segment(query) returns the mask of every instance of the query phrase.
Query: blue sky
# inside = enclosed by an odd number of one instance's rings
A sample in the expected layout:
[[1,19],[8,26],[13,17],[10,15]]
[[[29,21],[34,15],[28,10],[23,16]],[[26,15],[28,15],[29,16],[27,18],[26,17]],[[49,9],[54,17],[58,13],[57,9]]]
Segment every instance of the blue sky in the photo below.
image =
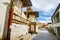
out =
[[[33,10],[34,11],[38,11],[39,13],[38,22],[41,22],[46,23],[51,22],[51,17],[53,14],[60,1],[60,0],[31,0],[33,6],[31,7]],[[24,11],[25,11],[25,10],[24,9]]]

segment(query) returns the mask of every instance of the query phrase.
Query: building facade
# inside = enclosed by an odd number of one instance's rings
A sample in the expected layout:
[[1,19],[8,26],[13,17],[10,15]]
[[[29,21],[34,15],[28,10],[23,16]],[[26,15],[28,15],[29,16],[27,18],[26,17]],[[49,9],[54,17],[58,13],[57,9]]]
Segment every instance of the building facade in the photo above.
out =
[[14,13],[13,18],[13,22],[11,26],[11,40],[17,40],[19,38],[17,37],[21,38],[18,36],[24,35],[28,34],[28,29],[29,25],[28,27],[29,22],[26,17],[24,13],[23,11],[22,13],[22,7],[21,9],[22,5],[22,2],[18,0],[16,0],[13,8],[14,8]]
[[52,26],[54,30],[54,32],[58,37],[60,34],[60,4],[59,4],[52,17],[52,25],[54,26]]
[[26,11],[25,14],[27,17],[27,18],[30,22],[29,27],[30,25],[29,30],[29,32],[32,33],[37,33],[38,31],[37,21],[39,21],[37,19],[39,16],[37,11],[32,11],[32,10],[29,6],[27,9],[27,13]]
[[[8,17],[9,13],[8,10],[9,12],[8,8],[9,9],[10,0],[3,0],[1,1],[0,2],[0,18],[1,16],[0,25],[0,39],[3,39],[5,37],[6,37],[7,32],[5,32],[5,34],[3,38],[3,34],[4,30],[8,31],[7,30],[7,26],[6,28],[8,21],[8,19],[9,15]],[[7,10],[7,11],[6,12],[6,10]]]
[[[28,29],[30,21],[28,20],[27,19],[24,13],[23,11],[22,13],[22,8],[25,7],[31,6],[32,5],[30,0],[5,0],[1,1],[0,9],[1,7],[0,11],[1,9],[0,14],[1,12],[0,17],[1,15],[0,26],[1,27],[0,30],[1,30],[0,33],[0,39],[7,40],[15,40],[16,39],[17,40],[18,36],[20,38],[21,35],[25,35],[28,34]],[[3,13],[3,11],[4,11],[4,12]],[[3,18],[3,16],[4,16],[4,17]],[[19,40],[19,39],[18,38],[18,40]]]

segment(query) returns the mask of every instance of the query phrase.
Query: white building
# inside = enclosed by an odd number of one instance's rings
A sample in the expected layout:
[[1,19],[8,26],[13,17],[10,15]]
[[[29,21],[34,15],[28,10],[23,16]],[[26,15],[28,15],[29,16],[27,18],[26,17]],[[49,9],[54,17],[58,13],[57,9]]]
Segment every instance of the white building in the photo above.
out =
[[[3,36],[3,31],[5,26],[6,27],[7,26],[7,22],[8,22],[8,15],[10,14],[8,12],[9,10],[8,10],[8,6],[10,2],[10,0],[0,0],[0,39],[4,39],[2,37]],[[6,10],[7,10],[7,13]],[[6,30],[6,29],[5,30]],[[6,32],[5,32],[6,33]],[[5,35],[6,35],[6,34]]]
[[54,30],[54,32],[57,36],[60,35],[60,4],[59,4],[54,13],[52,17],[52,20],[53,26],[52,26]]
[[30,25],[29,32],[32,33],[37,33],[38,31],[38,27],[37,22],[38,20],[37,19],[39,16],[37,11],[33,11],[29,6],[27,9],[27,13],[26,11],[25,14],[27,17],[30,22],[31,20],[29,27]]
[[[1,20],[0,20],[0,39],[6,39],[7,38],[7,40],[10,40],[9,38],[11,38],[11,40],[15,40],[15,38],[21,36],[21,35],[25,35],[28,34],[29,23],[31,21],[27,20],[27,19],[25,15],[24,12],[22,12],[22,7],[27,7],[27,6],[31,6],[31,3],[30,0],[26,0],[26,1],[25,0],[15,0],[15,1],[14,0],[2,0],[0,1],[0,17],[2,17],[0,18]],[[11,35],[10,35],[10,32],[11,32]],[[12,7],[13,9],[11,9]],[[11,13],[12,13],[12,14]],[[11,29],[11,30],[10,30]],[[8,38],[7,37],[8,37]],[[13,38],[14,37],[14,38]]]

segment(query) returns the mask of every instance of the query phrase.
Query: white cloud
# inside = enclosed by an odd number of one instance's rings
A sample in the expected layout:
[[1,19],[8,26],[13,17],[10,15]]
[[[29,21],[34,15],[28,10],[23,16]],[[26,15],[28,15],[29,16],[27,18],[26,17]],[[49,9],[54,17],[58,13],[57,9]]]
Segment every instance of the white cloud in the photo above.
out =
[[44,17],[41,16],[37,18],[42,18],[46,20],[44,21],[51,21],[51,17]]
[[42,10],[46,12],[48,12],[52,9],[53,9],[57,6],[58,2],[57,0],[31,0],[33,5],[33,7],[37,8],[38,10]]
[[48,24],[46,23],[53,22],[50,20],[45,20],[47,21],[41,20],[39,22],[44,23]]
[[48,23],[52,21],[46,21],[40,20],[42,21],[37,21],[39,22],[47,24]]
[[60,0],[57,1],[60,3]]
[[50,12],[51,9],[55,8],[54,5],[49,4],[48,6],[47,4],[44,10],[44,11],[49,12]]
[[[43,15],[46,15],[44,16],[49,15],[50,15],[50,16],[54,13],[50,11],[55,10],[58,5],[60,1],[60,0],[31,0],[32,4],[33,4],[32,9],[35,11],[43,11],[44,12]],[[44,20],[40,20],[40,21],[45,23],[50,22],[51,22],[51,17],[44,17],[38,16],[41,18],[46,19]],[[25,9],[25,11],[26,11],[26,10]]]
[[[51,17],[45,17],[39,16],[41,17],[37,17],[41,20],[39,20],[39,22],[46,23],[51,22]],[[45,19],[43,20],[40,19],[40,18]]]
[[[46,15],[44,16],[49,15],[50,15],[50,16],[54,13],[50,11],[55,10],[58,5],[60,1],[60,0],[31,0],[32,4],[33,4],[32,9],[36,11],[43,11],[44,12],[43,15]],[[45,17],[41,16],[43,17],[39,16],[41,18],[46,19],[44,20],[40,20],[38,21],[46,23],[51,22],[51,17]]]
[[26,12],[26,9],[28,8],[22,8],[22,11],[25,12]]

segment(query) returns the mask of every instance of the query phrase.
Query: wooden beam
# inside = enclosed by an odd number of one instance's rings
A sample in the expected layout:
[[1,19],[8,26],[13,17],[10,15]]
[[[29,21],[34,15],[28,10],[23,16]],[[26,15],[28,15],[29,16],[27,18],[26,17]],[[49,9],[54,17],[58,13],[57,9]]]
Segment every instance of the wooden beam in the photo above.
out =
[[32,4],[30,0],[22,0],[22,7],[25,7],[32,6]]
[[7,35],[6,40],[10,40],[11,31],[10,27],[12,24],[12,20],[13,16],[14,12],[13,14],[14,9],[13,6],[13,2],[14,0],[13,1],[11,0],[10,4],[9,15],[8,24],[7,31]]

